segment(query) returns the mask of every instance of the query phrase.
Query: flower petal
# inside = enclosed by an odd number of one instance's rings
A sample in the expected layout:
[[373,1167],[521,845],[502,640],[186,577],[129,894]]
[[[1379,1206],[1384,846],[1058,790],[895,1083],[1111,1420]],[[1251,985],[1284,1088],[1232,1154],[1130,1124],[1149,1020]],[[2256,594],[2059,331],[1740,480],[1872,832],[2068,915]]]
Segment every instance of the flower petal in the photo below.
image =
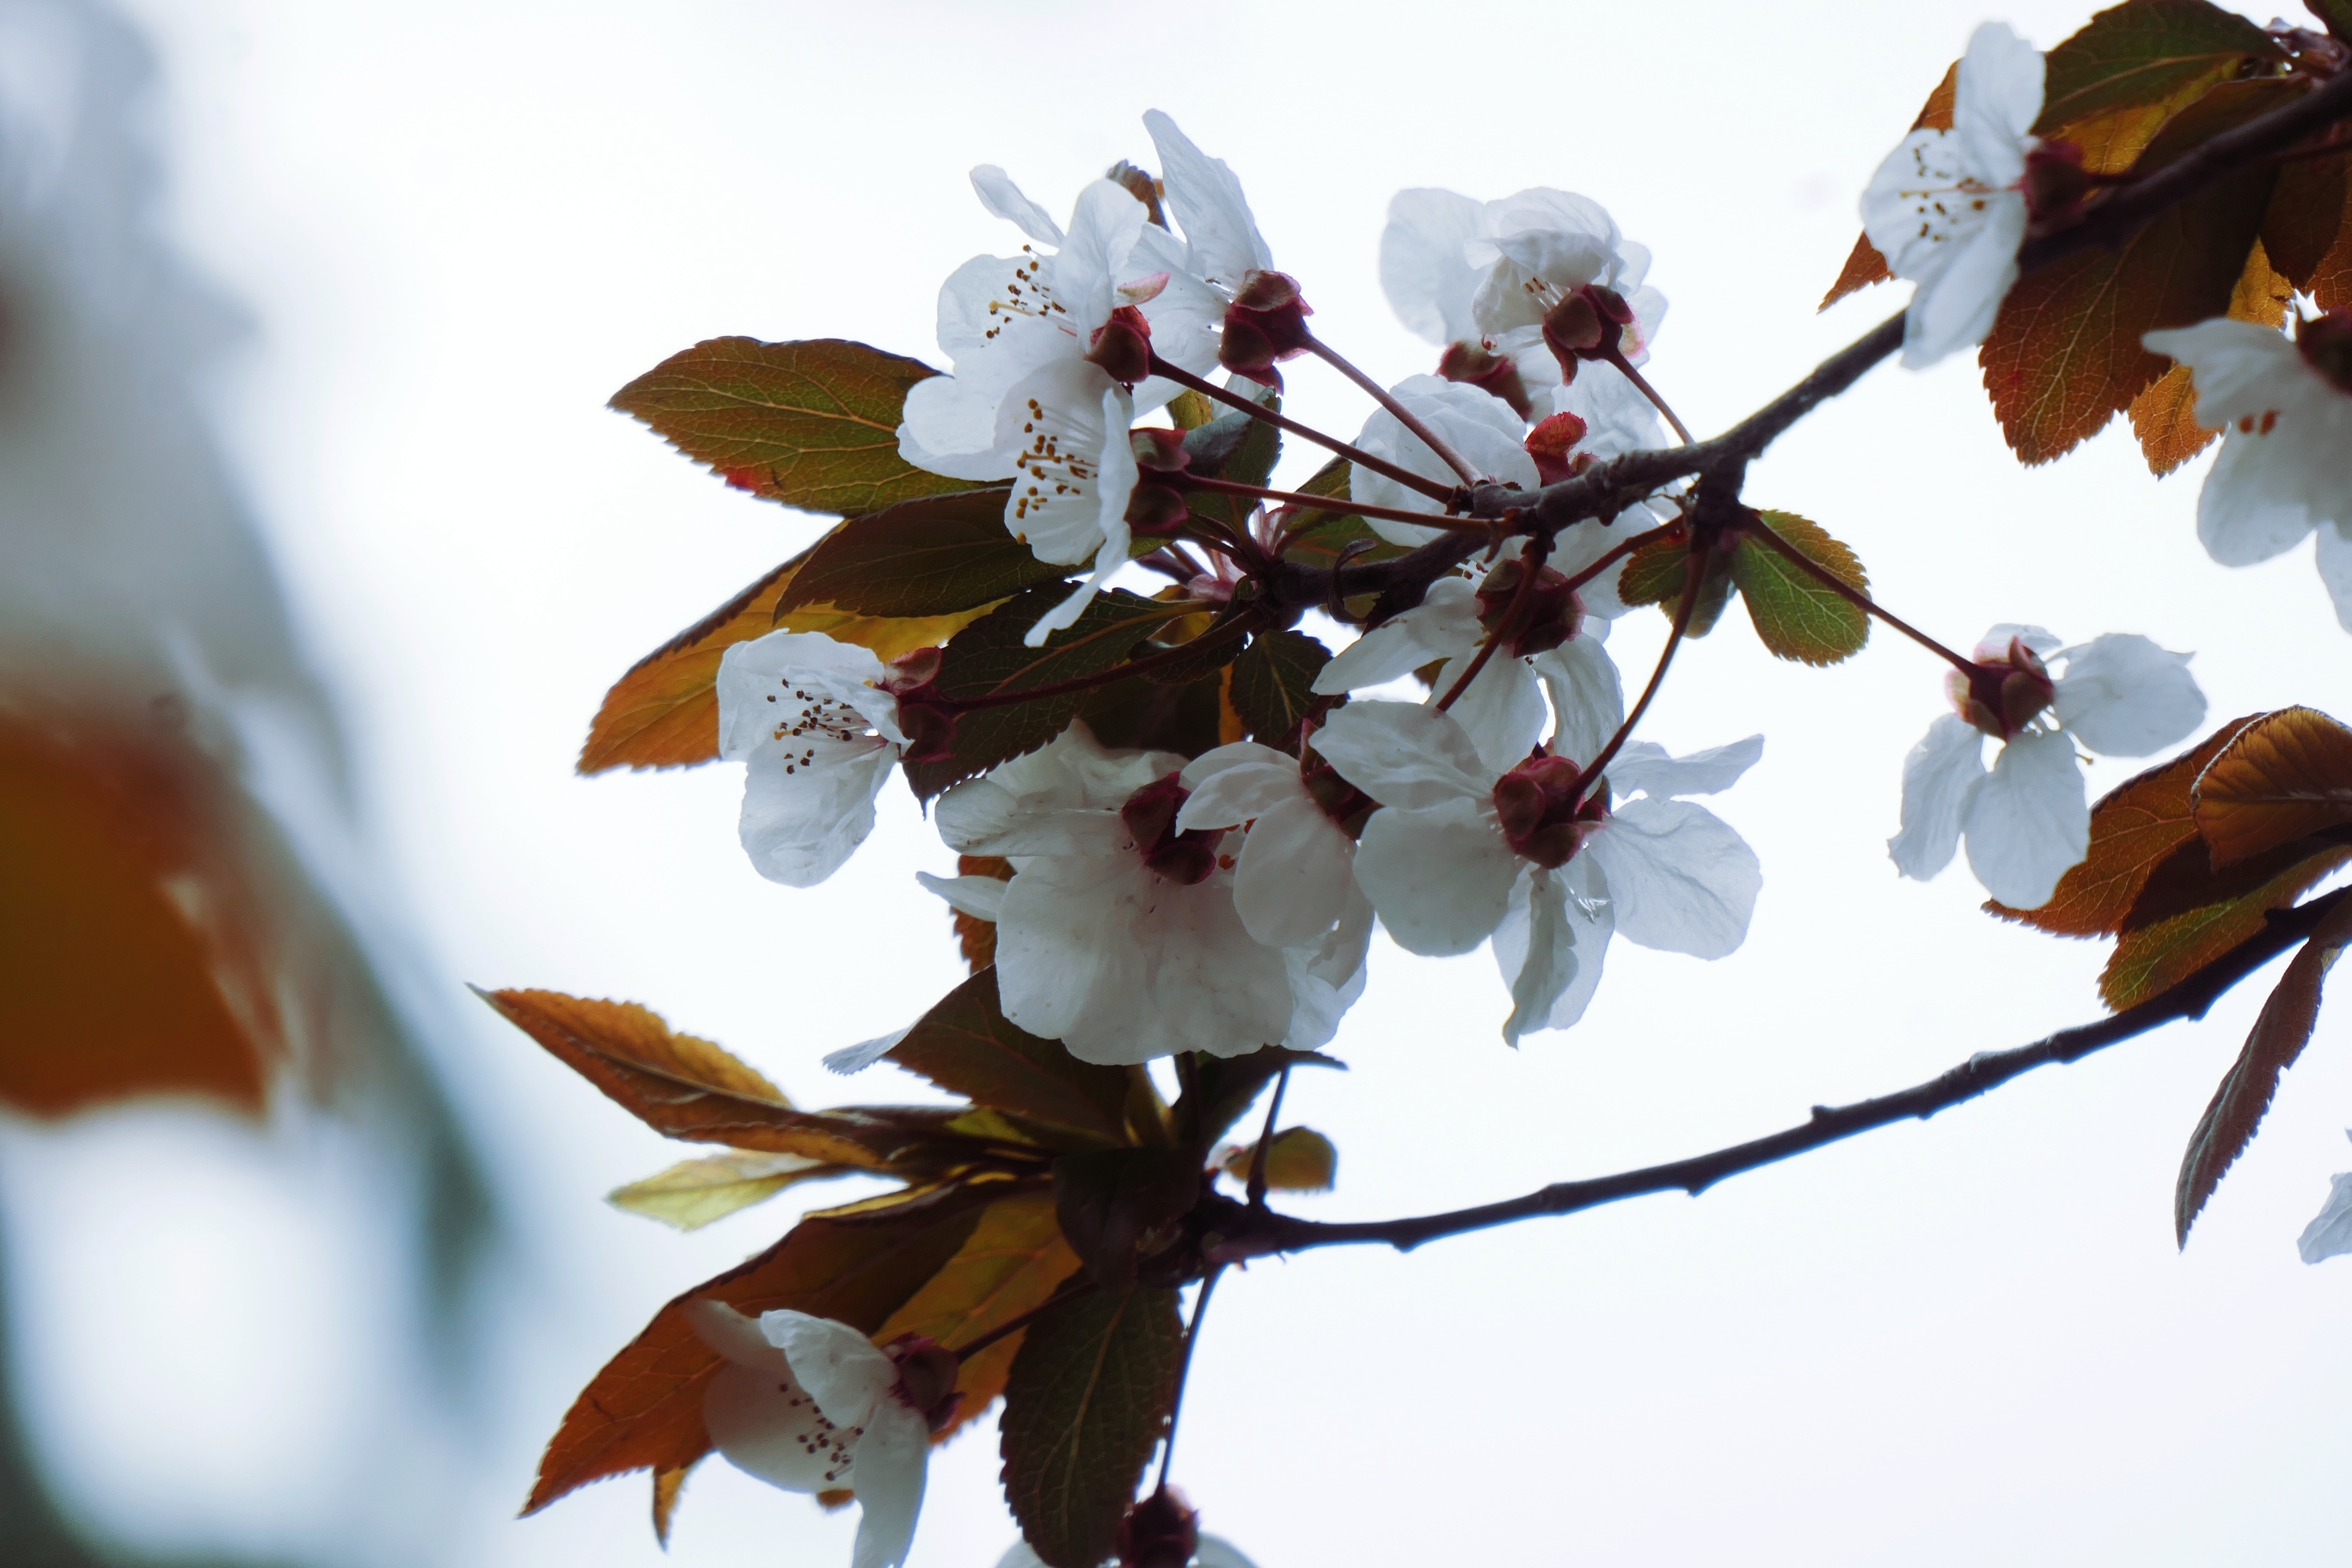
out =
[[2327,1258],[2352,1253],[2352,1172],[2334,1175],[2328,1201],[2298,1238],[2298,1252],[2305,1264],[2315,1264]]
[[[1479,671],[1448,711],[1470,739],[1483,767],[1497,775],[1528,758],[1541,736],[1549,715],[1539,684],[1528,660],[1499,652]],[[1438,672],[1428,701],[1433,704],[1451,690],[1466,660],[1460,658],[1449,660]]]
[[1108,319],[1116,302],[1116,287],[1128,271],[1129,255],[1149,217],[1145,205],[1130,192],[1110,179],[1097,179],[1084,186],[1076,203],[1068,238],[1051,263],[1054,302],[1063,312],[1081,353]]
[[1558,721],[1551,744],[1554,753],[1581,763],[1594,759],[1622,721],[1624,713],[1622,679],[1616,667],[1598,639],[1585,632],[1557,648],[1536,658],[1532,664],[1548,689]]
[[[1531,491],[1540,487],[1536,467],[1522,445],[1524,427],[1510,406],[1479,388],[1419,374],[1399,383],[1391,392],[1414,416],[1453,447],[1473,468],[1489,479]],[[1460,484],[1460,477],[1421,439],[1384,408],[1369,416],[1356,444],[1364,450],[1448,488]],[[1355,464],[1351,468],[1350,496],[1368,505],[1441,514],[1443,504],[1382,474]],[[1412,545],[1428,542],[1442,530],[1374,518],[1370,526],[1391,542]]]
[[1257,228],[1237,177],[1223,161],[1205,155],[1162,110],[1151,110],[1142,117],[1160,156],[1167,202],[1183,229],[1194,274],[1227,289],[1238,289],[1247,273],[1273,267],[1271,253]]
[[1256,1568],[1255,1564],[1229,1542],[1211,1534],[1204,1533],[1200,1536],[1192,1568]]
[[1008,387],[997,410],[996,443],[1019,470],[1004,508],[1007,531],[1028,543],[1040,561],[1076,566],[1096,557],[1105,540],[1105,515],[1123,518],[1135,477],[1129,438],[1128,395],[1097,364],[1073,358],[1049,361]]
[[2023,194],[2004,189],[1986,198],[1978,222],[1955,228],[1931,267],[1924,270],[1906,319],[1906,345],[1902,362],[1907,368],[1921,369],[1981,342],[1990,331],[2005,298],[2019,276],[2018,254],[2025,235],[2029,215]]
[[863,1070],[883,1058],[905,1039],[915,1026],[909,1025],[893,1032],[868,1039],[827,1054],[821,1059],[829,1072],[848,1076]]
[[846,1324],[796,1310],[782,1310],[762,1313],[759,1326],[763,1336],[784,1353],[795,1379],[808,1391],[828,1419],[845,1428],[864,1426],[877,1403],[888,1398],[898,1378],[895,1363],[863,1333]]
[[1753,851],[1733,828],[1702,806],[1682,800],[1643,798],[1614,811],[1584,849],[1602,871],[1614,909],[1616,933],[1641,945],[1710,959],[1727,956],[1743,942],[1761,884],[1760,866]]
[[1298,793],[1259,815],[1248,834],[1235,872],[1234,894],[1236,910],[1253,939],[1268,946],[1283,948],[1316,941],[1339,920],[1353,885],[1352,865],[1358,846],[1309,797]]
[[1621,795],[1641,793],[1655,798],[1718,793],[1729,787],[1760,759],[1765,739],[1759,734],[1675,759],[1654,742],[1630,742],[1612,762],[1606,774],[1612,791]]
[[1295,1002],[1289,1026],[1281,1043],[1293,1050],[1318,1050],[1332,1039],[1344,1015],[1360,996],[1366,984],[1366,959],[1376,917],[1370,900],[1351,883],[1340,915],[1331,930],[1315,942],[1282,950]]
[[1958,846],[1965,811],[1971,795],[1986,775],[1981,759],[1983,734],[1955,714],[1937,718],[1906,757],[1902,776],[1901,831],[1888,841],[1888,851],[1903,876],[1923,880],[1933,878],[1949,864]]
[[2110,633],[2069,652],[2065,675],[2055,682],[2054,704],[2060,722],[2093,752],[2119,756],[2146,756],[2189,735],[2206,716],[2207,700],[2186,668],[2193,655],[2170,653],[2143,636]]
[[894,1396],[885,1396],[874,1408],[855,1449],[849,1483],[861,1508],[861,1520],[853,1551],[852,1568],[898,1568],[909,1552],[925,1491],[929,1436],[925,1419]]
[[2330,595],[2341,626],[2352,632],[2352,540],[2347,537],[2343,525],[2328,525],[2316,530],[2315,559],[2321,579]]
[[792,1373],[784,1353],[769,1344],[755,1322],[723,1303],[705,1300],[687,1303],[688,1323],[708,1346],[729,1358],[704,1394],[702,1413],[705,1429],[722,1456],[743,1471],[784,1489],[812,1493],[842,1485],[850,1469],[852,1440],[842,1427],[828,1419]]
[[1482,203],[1444,188],[1418,188],[1401,191],[1391,198],[1380,245],[1380,279],[1391,308],[1407,330],[1436,345],[1476,339],[1479,334],[1471,316],[1471,303],[1482,274],[1466,261],[1464,247],[1479,234],[1484,211]]
[[1982,184],[2002,190],[2017,183],[2025,174],[2025,147],[2030,130],[2042,110],[2046,64],[2041,52],[2002,23],[1988,21],[1975,30],[1958,69],[1953,121],[1969,172]]
[[799,740],[788,752],[785,742],[770,742],[749,756],[739,829],[739,839],[757,871],[765,879],[795,888],[816,887],[840,868],[870,833],[876,822],[875,802],[897,763],[897,751],[877,736],[845,742],[826,735]]
[[[1505,972],[1514,1005],[1502,1028],[1506,1043],[1516,1047],[1523,1034],[1546,1026],[1555,1003],[1575,979],[1579,966],[1568,914],[1568,892],[1563,880],[1543,868],[1530,866],[1514,885],[1511,907],[1505,923],[1517,929],[1519,963]],[[1505,954],[1499,940],[1494,948],[1499,962]]]
[[1179,813],[1176,826],[1179,832],[1201,828],[1236,826],[1259,816],[1284,801],[1305,798],[1298,761],[1288,754],[1255,742],[1239,742],[1214,748],[1184,766],[1178,782],[1191,793]]
[[1467,733],[1447,714],[1414,704],[1360,700],[1338,710],[1314,736],[1314,748],[1345,778],[1385,805],[1419,810],[1458,799],[1482,804],[1489,797],[1498,771],[1484,767]]
[[1963,824],[1969,866],[1988,891],[2000,902],[2022,910],[2047,903],[2063,873],[2084,858],[2088,848],[2089,811],[2084,784],[2072,738],[2063,731],[2019,733],[2002,747],[1992,770],[1967,804]]
[[844,735],[875,728],[894,742],[905,740],[897,726],[897,700],[877,688],[888,673],[879,658],[866,647],[838,641],[821,633],[780,631],[726,647],[714,685],[719,711],[719,754],[730,760],[743,760],[762,744],[814,725]]
[[1408,951],[1427,955],[1447,955],[1472,951],[1501,923],[1522,863],[1503,839],[1482,803],[1456,798],[1424,810],[1386,809],[1372,815],[1358,847],[1354,876],[1396,941]]
[[[1575,972],[1553,1001],[1548,1012],[1522,1024],[1519,1034],[1570,1027],[1581,1019],[1601,980],[1606,952],[1614,930],[1615,912],[1604,876],[1590,856],[1580,855],[1548,874],[1567,895],[1563,914],[1567,939],[1573,946]],[[1531,935],[1530,901],[1533,879],[1523,877],[1513,887],[1510,910],[1493,936],[1493,952],[1507,984],[1523,971]]]
[[971,170],[970,180],[984,208],[992,216],[1016,224],[1029,238],[1057,248],[1064,244],[1063,231],[1048,214],[1023,193],[1002,167],[984,163]]
[[918,883],[960,912],[992,923],[999,918],[1008,879],[983,876],[940,877],[919,870],[916,874]]
[[1467,579],[1449,575],[1430,585],[1421,604],[1371,628],[1333,658],[1317,675],[1310,689],[1320,695],[1340,694],[1397,679],[1436,660],[1472,653],[1483,637],[1475,586]]

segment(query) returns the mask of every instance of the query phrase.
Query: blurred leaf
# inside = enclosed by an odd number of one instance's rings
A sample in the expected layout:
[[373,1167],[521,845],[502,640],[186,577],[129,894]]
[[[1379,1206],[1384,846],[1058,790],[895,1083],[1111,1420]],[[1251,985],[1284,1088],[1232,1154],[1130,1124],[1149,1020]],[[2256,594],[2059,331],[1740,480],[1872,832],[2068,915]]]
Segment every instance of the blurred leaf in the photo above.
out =
[[[923,1334],[954,1350],[1037,1308],[1079,1269],[1079,1260],[1061,1237],[1050,1194],[1030,1192],[992,1202],[960,1251],[874,1333],[883,1344],[904,1334]],[[937,1443],[983,1415],[1003,1392],[1025,1331],[1018,1331],[961,1363],[956,1387],[963,1397],[953,1426],[934,1436]]]
[[2312,709],[2296,707],[2267,714],[2244,728],[2204,772],[2196,784],[2195,822],[2219,867],[2298,839],[2352,823],[2352,731]]
[[[1318,1193],[1331,1189],[1336,1183],[1337,1148],[1327,1136],[1303,1126],[1291,1126],[1277,1131],[1267,1150],[1265,1178],[1269,1189]],[[1222,1152],[1219,1163],[1230,1176],[1246,1182],[1255,1155],[1255,1143],[1232,1146]]]
[[1216,669],[1185,685],[1171,685],[1136,677],[1087,693],[1076,712],[1105,746],[1172,752],[1190,759],[1221,744],[1224,729],[1223,695],[1227,669]]
[[608,1194],[607,1201],[616,1207],[668,1224],[681,1230],[693,1231],[764,1200],[798,1183],[849,1173],[854,1168],[792,1154],[743,1150],[684,1162]]
[[657,1469],[653,1473],[652,1521],[658,1544],[667,1549],[671,1526],[684,1484],[693,1467],[692,1463],[672,1468]]
[[2046,140],[2073,140],[2084,150],[2084,167],[2095,173],[2116,174],[2129,167],[2170,117],[2215,86],[2245,74],[2258,64],[2284,62],[2284,52],[2255,23],[2201,0],[2131,0],[2096,14],[2082,29],[2046,53],[2043,107],[2032,131]]
[[[2253,243],[2277,174],[2273,167],[2242,171],[2155,217],[2121,244],[2077,251],[2026,276],[2011,289],[1979,353],[1984,381],[2005,436],[2021,461],[2030,465],[2052,460],[2095,433],[2168,370],[2168,362],[2140,346],[2145,331],[2184,325],[2226,312]],[[2292,100],[2302,89],[2283,80],[2224,82],[2168,121],[2134,167],[2142,175],[2165,166],[2212,136]]]
[[[2127,412],[2151,471],[2161,476],[2181,466],[2219,435],[2196,422],[2193,378],[2187,365],[2176,363],[2132,402]],[[2232,318],[2275,328],[2282,326],[2294,290],[2290,282],[2271,267],[2264,244],[2258,239],[2250,251],[2226,314]]]
[[2177,1239],[2183,1247],[2190,1227],[2228,1169],[2251,1142],[2275,1093],[2280,1078],[2300,1055],[2315,1028],[2326,977],[2346,942],[2352,940],[2352,902],[2331,910],[2288,963],[2263,1006],[2239,1058],[2222,1080],[2189,1140],[2176,1185],[2175,1212]]
[[869,647],[885,662],[912,649],[942,644],[984,612],[971,609],[940,616],[900,618],[863,616],[819,604],[777,617],[776,603],[810,552],[802,553],[765,575],[713,613],[639,661],[606,694],[575,767],[586,775],[625,765],[635,768],[680,766],[707,762],[718,756],[718,710],[715,680],[727,647],[779,631],[819,632],[838,640]]
[[[1869,638],[1869,618],[1864,610],[1820,583],[1760,541],[1743,538],[1731,558],[1731,572],[1760,640],[1774,656],[1819,667],[1836,663],[1858,652]],[[1867,574],[1850,549],[1814,523],[1793,513],[1766,510],[1760,514],[1763,523],[1797,550],[1858,591],[1867,592]]]
[[[1121,664],[1151,632],[1184,611],[1119,589],[1097,595],[1074,626],[1054,635],[1044,647],[1024,647],[1023,638],[1066,594],[1057,584],[1033,589],[978,618],[948,643],[938,682],[943,695],[964,700],[1021,692],[1102,673]],[[905,771],[919,797],[927,800],[955,783],[1045,744],[1065,728],[1087,694],[1080,691],[967,711],[957,720],[953,756],[943,762],[908,764]]]
[[1125,1289],[1096,1289],[1066,1302],[1032,1325],[1013,1364],[1000,1426],[1005,1496],[1027,1542],[1051,1568],[1092,1568],[1115,1555],[1118,1522],[1129,1505],[1172,1405],[1183,1338],[1176,1290],[1129,1285]]
[[895,502],[971,489],[971,483],[919,470],[900,458],[896,432],[908,389],[938,373],[919,362],[853,342],[828,339],[769,344],[745,336],[708,340],[670,358],[615,393],[610,405],[642,420],[680,450],[719,473],[729,483],[795,508],[845,515],[868,512]]
[[782,612],[818,603],[866,616],[898,617],[930,616],[989,606],[1027,588],[1063,578],[1073,569],[1045,563],[1008,532],[1003,517],[1006,490],[993,488],[908,501],[846,521],[814,547],[777,603]]
[[[1868,286],[1894,278],[1884,258],[1864,235],[1859,236],[1837,279],[1816,309],[1822,310]],[[1947,71],[1911,126],[1911,130],[1948,130],[1952,127],[1956,97],[1958,62],[1954,63]]]
[[1279,748],[1295,748],[1299,723],[1315,700],[1311,683],[1334,656],[1321,641],[1301,632],[1284,630],[1260,633],[1234,666],[1228,698],[1251,739]]
[[695,1335],[683,1312],[686,1302],[705,1299],[723,1301],[748,1315],[789,1309],[834,1319],[870,1334],[953,1258],[971,1235],[990,1194],[967,1190],[883,1220],[856,1223],[807,1218],[768,1251],[671,1300],[636,1338],[608,1362],[572,1405],[546,1452],[524,1513],[534,1512],[583,1484],[641,1468],[661,1472],[686,1468],[711,1449],[700,1412],[704,1392],[722,1360]]
[[2133,1005],[2185,980],[2263,930],[2270,911],[2290,906],[2304,892],[2352,858],[2352,849],[2290,845],[2215,873],[2201,840],[2184,844],[2154,870],[2128,918],[2099,981],[2103,1001],[2116,1011]]
[[1200,1193],[1202,1159],[1192,1151],[1157,1148],[1122,1148],[1064,1155],[1054,1163],[1055,1197],[1061,1231],[1097,1282],[1114,1287],[1132,1281],[1143,1244],[1192,1209]]
[[1188,685],[1226,668],[1239,658],[1247,644],[1246,629],[1234,626],[1245,607],[1231,604],[1222,611],[1188,614],[1170,622],[1134,651],[1138,658],[1172,652],[1176,647],[1199,645],[1196,658],[1172,658],[1169,664],[1153,668],[1144,678],[1158,685]]
[[886,1056],[889,1060],[972,1102],[1076,1133],[1088,1142],[1124,1143],[1127,1076],[1120,1069],[1077,1061],[1059,1042],[1030,1035],[1003,1018],[992,968],[978,972],[925,1014]]
[[2193,813],[2193,787],[2199,775],[2242,729],[2264,716],[2258,714],[2237,718],[2220,727],[2189,752],[2145,771],[2106,794],[2092,808],[2087,857],[2063,875],[2050,901],[2034,910],[2017,910],[1989,900],[1989,912],[2056,934],[2080,937],[2120,931],[2153,870],[2184,846],[2199,844]]

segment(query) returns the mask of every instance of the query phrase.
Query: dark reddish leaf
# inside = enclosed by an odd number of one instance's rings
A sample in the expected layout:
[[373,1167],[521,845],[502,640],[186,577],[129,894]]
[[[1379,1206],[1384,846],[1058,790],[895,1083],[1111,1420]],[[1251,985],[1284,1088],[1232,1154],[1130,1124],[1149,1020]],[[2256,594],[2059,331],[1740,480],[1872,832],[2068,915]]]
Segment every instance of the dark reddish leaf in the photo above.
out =
[[1293,745],[1300,722],[1314,699],[1311,684],[1333,655],[1319,640],[1302,633],[1288,630],[1260,633],[1234,665],[1229,696],[1232,705],[1250,737],[1270,746],[1286,747]]
[[1124,1142],[1129,1077],[1122,1069],[1078,1061],[1059,1042],[1030,1035],[1003,1018],[992,967],[973,975],[925,1014],[887,1055],[887,1059],[974,1103],[1104,1143]]
[[2352,902],[2331,910],[2290,962],[2265,1003],[2238,1059],[2222,1080],[2189,1140],[2176,1186],[2175,1211],[2177,1239],[2183,1247],[2192,1224],[2226,1172],[2252,1141],[2275,1093],[2281,1077],[2301,1054],[2315,1025],[2325,977],[2352,933]]
[[[2337,268],[2352,245],[2352,226],[2347,223],[2347,206],[2352,206],[2352,177],[2345,157],[2299,159],[2283,166],[2263,227],[2263,242],[2273,267],[2299,289],[2313,290]],[[2323,300],[2322,309],[2336,308]]]
[[1133,1280],[1140,1251],[1153,1250],[1146,1243],[1190,1210],[1198,1197],[1203,1160],[1197,1152],[1160,1148],[1123,1148],[1065,1155],[1054,1163],[1055,1207],[1063,1233],[1098,1283],[1116,1286]]
[[781,612],[819,603],[866,616],[898,617],[929,616],[980,608],[1067,574],[1071,568],[1044,563],[1007,531],[1003,521],[1004,489],[992,489],[915,500],[848,520],[813,549],[778,603]]
[[2352,731],[2311,708],[2292,708],[2266,715],[2241,731],[2231,745],[2208,766],[2196,784],[2195,822],[2219,867],[2352,822]]
[[2270,911],[2284,908],[2352,857],[2352,849],[2304,843],[2282,847],[2215,873],[2201,841],[2192,841],[2175,851],[2151,875],[2099,979],[2102,998],[2114,1010],[2132,1006],[2185,980],[2263,930]]

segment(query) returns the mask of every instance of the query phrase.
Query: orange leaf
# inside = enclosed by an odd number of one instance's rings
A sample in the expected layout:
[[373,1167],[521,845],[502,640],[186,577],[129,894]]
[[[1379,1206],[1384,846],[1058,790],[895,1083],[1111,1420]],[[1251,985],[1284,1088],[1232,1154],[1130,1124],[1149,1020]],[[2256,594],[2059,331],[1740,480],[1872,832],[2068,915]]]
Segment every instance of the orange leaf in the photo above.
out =
[[694,1461],[676,1468],[656,1470],[653,1476],[652,1521],[657,1542],[666,1550],[675,1512],[685,1482],[693,1467]]
[[524,1513],[534,1512],[584,1483],[635,1469],[682,1470],[711,1449],[700,1412],[704,1389],[722,1361],[696,1336],[683,1311],[688,1301],[720,1300],[749,1315],[790,1309],[834,1319],[870,1334],[953,1258],[973,1232],[988,1192],[963,1193],[873,1220],[804,1220],[769,1251],[672,1300],[601,1371],[572,1405],[547,1450]]
[[2063,876],[2052,899],[2040,908],[2020,910],[1990,901],[1985,906],[1990,912],[2058,935],[2086,936],[2116,932],[2123,927],[2153,869],[2183,846],[2198,840],[2193,814],[2193,787],[2200,773],[2243,728],[2264,716],[2253,714],[2224,724],[2190,752],[2137,775],[2103,796],[2093,807],[2087,857]]
[[[1869,286],[1894,278],[1883,257],[1864,235],[1859,237],[1840,275],[1817,309],[1824,310],[1843,298]],[[1958,62],[1953,63],[1930,96],[1910,130],[1949,130],[1952,125],[1956,95]]]
[[2189,1229],[2229,1168],[2251,1142],[2274,1095],[2282,1075],[2299,1057],[2315,1026],[2324,980],[2345,944],[2352,940],[2352,901],[2331,910],[2289,963],[2264,1005],[2241,1054],[2210,1101],[2188,1145],[2175,1189],[2176,1237],[2184,1247]]
[[[995,954],[996,932],[995,923],[958,910],[953,912],[953,928],[970,973],[975,974],[992,965]],[[1009,860],[997,857],[959,856],[958,876],[982,876],[1008,881],[1013,874]]]
[[[2132,402],[2127,412],[2151,471],[2161,477],[2179,467],[2217,437],[2219,432],[2200,426],[2196,420],[2193,380],[2186,365],[2176,364]],[[2280,328],[2294,291],[2292,283],[2272,268],[2263,243],[2258,239],[2251,250],[2226,313],[2231,318]]]
[[919,647],[941,644],[993,605],[943,616],[901,619],[858,616],[826,605],[810,605],[776,617],[774,608],[807,551],[757,581],[723,605],[639,661],[606,693],[576,765],[578,773],[591,774],[616,767],[652,768],[688,765],[715,759],[719,744],[715,680],[727,647],[780,630],[815,632],[871,648],[885,661]]
[[2352,731],[2326,715],[2300,706],[2270,714],[2247,728],[2206,769],[2196,784],[2196,824],[2219,867],[2352,822]]
[[[1062,1237],[1050,1192],[1032,1192],[1000,1199],[988,1207],[961,1250],[873,1333],[884,1344],[903,1334],[922,1334],[953,1350],[1038,1307],[1079,1268],[1079,1260]],[[1026,1331],[1016,1331],[962,1362],[956,1387],[962,1396],[954,1425],[935,1436],[938,1442],[982,1415],[1002,1394],[1014,1356]]]

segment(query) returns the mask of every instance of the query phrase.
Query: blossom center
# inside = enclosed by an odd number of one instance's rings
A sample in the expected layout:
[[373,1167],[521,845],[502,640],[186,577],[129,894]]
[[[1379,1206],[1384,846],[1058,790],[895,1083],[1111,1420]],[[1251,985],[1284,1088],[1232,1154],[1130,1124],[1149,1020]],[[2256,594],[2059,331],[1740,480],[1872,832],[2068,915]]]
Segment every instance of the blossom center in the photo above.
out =
[[1048,321],[1068,331],[1066,309],[1055,300],[1049,280],[1049,259],[1038,256],[1032,246],[1024,244],[1022,257],[1016,260],[1012,279],[1003,286],[1002,297],[992,298],[987,308],[990,322],[984,335],[989,341],[995,339],[1018,317]]
[[1494,786],[1493,804],[1505,838],[1515,852],[1546,868],[1557,868],[1571,858],[1609,814],[1604,793],[1580,799],[1580,768],[1566,758],[1538,754],[1503,775]]
[[2005,648],[1979,646],[1971,671],[1965,676],[1957,670],[1947,675],[1947,689],[1957,711],[1974,727],[1995,739],[2008,741],[2050,705],[2054,696],[2054,685],[2040,658],[2013,635]]
[[[1504,650],[1515,657],[1526,658],[1549,651],[1573,639],[1581,630],[1585,606],[1564,574],[1548,566],[1537,567],[1533,583],[1528,584],[1527,564],[1517,557],[1505,560],[1491,571],[1476,591],[1480,624],[1491,633],[1505,638]],[[1515,618],[1511,613],[1515,604],[1519,612]]]
[[1304,319],[1313,312],[1304,300],[1296,279],[1284,273],[1258,269],[1248,274],[1225,313],[1219,352],[1219,363],[1228,369],[1271,385],[1274,364],[1305,353],[1312,339]]
[[1162,879],[1190,887],[1206,879],[1217,869],[1217,847],[1223,837],[1222,830],[1196,829],[1178,833],[1175,821],[1190,794],[1179,782],[1179,774],[1172,773],[1135,792],[1121,807],[1120,818],[1132,836],[1132,845],[1146,867]]
[[953,1423],[962,1400],[956,1387],[960,1371],[959,1358],[925,1335],[906,1335],[883,1349],[898,1368],[898,1378],[891,1392],[901,1404],[923,1417],[934,1435]]
[[765,701],[779,708],[770,722],[771,738],[784,744],[786,774],[814,765],[817,748],[829,742],[852,743],[875,738],[873,725],[860,710],[842,699],[822,690],[813,691],[797,685],[789,674],[778,679],[777,689],[765,694]]

